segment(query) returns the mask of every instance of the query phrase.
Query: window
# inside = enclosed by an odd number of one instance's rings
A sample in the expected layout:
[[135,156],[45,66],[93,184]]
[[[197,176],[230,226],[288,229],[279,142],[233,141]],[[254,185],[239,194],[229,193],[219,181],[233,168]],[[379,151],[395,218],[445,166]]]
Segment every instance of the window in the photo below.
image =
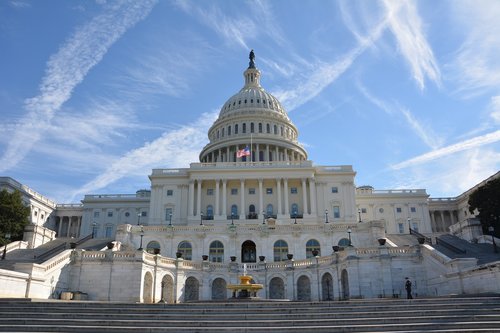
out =
[[315,251],[318,251],[318,254],[316,255],[320,256],[321,254],[320,250],[320,246],[319,242],[315,239],[310,239],[312,240],[307,241],[306,246],[306,258],[309,258],[314,257],[313,253],[311,252]]
[[99,218],[100,212],[99,211],[95,211],[94,214],[94,218]]
[[412,229],[417,232],[418,232],[418,223],[416,222],[412,222]]
[[227,133],[228,136],[232,135],[231,134],[231,126],[228,126]]
[[336,218],[340,218],[340,207],[338,206],[333,206],[333,217]]
[[366,208],[361,208],[361,213],[366,214],[367,212]]
[[270,124],[266,124],[266,132],[269,133],[270,133]]
[[141,214],[142,217],[146,217],[147,216],[147,212],[146,211],[142,211]]
[[416,207],[411,207],[410,210],[413,214],[414,213],[416,212]]
[[338,187],[332,187],[331,189],[331,193],[338,193]]
[[234,126],[234,134],[238,134],[238,124],[237,124],[235,125]]
[[258,129],[259,133],[262,133],[262,123],[259,123],[258,125]]
[[108,211],[107,214],[108,217],[113,217],[113,212],[112,211]]
[[293,216],[298,215],[298,205],[295,203],[294,202],[291,206],[292,217]]
[[210,244],[209,251],[209,260],[212,262],[223,262],[224,254],[224,247],[222,243],[222,242],[218,241],[214,241]]
[[238,189],[236,188],[231,188],[231,195],[237,195],[238,193]]
[[129,212],[125,212],[125,217],[129,217],[130,215],[130,213]]
[[379,208],[379,213],[384,213],[384,209],[383,208]]
[[165,211],[165,220],[170,222],[171,225],[171,221],[173,213],[173,209],[171,208],[166,208]]
[[208,218],[212,218],[214,214],[213,213],[213,207],[212,205],[208,205],[206,209],[206,214]]
[[402,208],[401,207],[397,207],[396,210],[397,213],[401,213],[402,212]]
[[278,134],[277,124],[276,126],[275,124],[273,128],[275,136],[277,134]]
[[225,128],[222,128],[221,136],[224,137],[225,135]]
[[191,260],[192,258],[192,246],[189,242],[185,241],[182,241],[178,246],[178,252],[182,253],[182,257],[187,260]]
[[111,238],[112,236],[113,230],[113,226],[111,225],[107,225],[105,229],[105,237],[107,238]]
[[255,195],[255,188],[249,188],[248,190],[248,194],[251,195]]
[[400,234],[404,233],[404,228],[403,223],[398,223],[399,232]]
[[250,126],[251,133],[254,133],[254,123],[251,123]]
[[246,123],[243,123],[242,126],[242,133],[246,133]]
[[268,204],[266,208],[266,214],[269,218],[270,217],[273,215],[273,206],[272,204]]
[[154,254],[155,249],[161,250],[160,244],[156,241],[152,241],[148,243],[146,247],[146,252],[151,253],[149,254]]
[[273,189],[271,188],[266,188],[266,194],[272,194],[273,193]]
[[349,240],[347,238],[343,238],[339,240],[338,245],[342,247],[350,246],[349,245]]
[[291,187],[290,190],[291,194],[297,194],[297,188],[295,187]]
[[210,188],[208,189],[207,190],[207,194],[208,196],[212,196],[214,191],[212,191],[214,190]]
[[173,190],[169,189],[171,190],[167,190],[167,196],[173,196]]
[[232,205],[231,208],[231,216],[235,216],[234,217],[238,216],[238,209],[237,205]]
[[288,244],[283,240],[279,240],[274,243],[273,251],[274,255],[274,261],[277,262],[287,260],[288,248]]
[[216,135],[217,139],[219,139],[220,134],[219,130],[217,130],[217,134]]

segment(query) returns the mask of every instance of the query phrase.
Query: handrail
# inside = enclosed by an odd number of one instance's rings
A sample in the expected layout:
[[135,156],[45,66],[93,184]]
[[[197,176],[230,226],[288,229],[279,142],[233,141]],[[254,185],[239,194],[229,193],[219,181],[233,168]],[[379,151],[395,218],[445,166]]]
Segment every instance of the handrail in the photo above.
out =
[[67,243],[65,242],[61,244],[37,256],[38,255],[34,255],[34,259],[42,259],[45,257],[47,257],[55,253],[62,252],[60,251],[66,249],[67,245]]
[[450,250],[456,253],[466,254],[466,250],[462,249],[461,249],[449,243],[442,239],[438,238],[436,238],[436,244],[437,244],[441,245]]
[[415,230],[410,228],[410,234],[414,235],[418,238],[424,238],[426,243],[429,243],[427,244],[432,245],[432,240],[431,238],[424,235]]
[[80,239],[76,242],[76,245],[79,245],[91,239],[92,239],[93,234],[92,233]]

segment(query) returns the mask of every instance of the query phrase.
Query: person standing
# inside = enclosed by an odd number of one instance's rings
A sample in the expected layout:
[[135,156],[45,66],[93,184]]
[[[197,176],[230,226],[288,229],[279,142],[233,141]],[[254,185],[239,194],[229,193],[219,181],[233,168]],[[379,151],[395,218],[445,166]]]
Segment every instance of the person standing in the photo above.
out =
[[405,279],[405,287],[407,294],[407,299],[412,299],[412,283],[407,276]]

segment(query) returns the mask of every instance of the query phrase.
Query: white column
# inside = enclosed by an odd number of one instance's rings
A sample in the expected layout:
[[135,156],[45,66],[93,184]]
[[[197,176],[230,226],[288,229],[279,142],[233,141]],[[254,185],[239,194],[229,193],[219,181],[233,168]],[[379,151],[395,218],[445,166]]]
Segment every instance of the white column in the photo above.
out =
[[230,159],[230,150],[229,145],[226,149],[226,162],[232,162]]
[[68,225],[67,233],[66,237],[71,237],[71,232],[72,220],[72,216],[69,216]]
[[316,216],[317,212],[316,201],[316,193],[315,180],[314,178],[310,178],[309,181],[310,197],[311,211],[311,215]]
[[290,215],[289,210],[289,205],[288,192],[289,194],[288,185],[288,179],[285,178],[284,181],[284,190],[285,208],[285,212],[284,214],[288,216]]
[[276,180],[277,188],[278,206],[278,208],[277,206],[278,211],[277,213],[278,217],[283,214],[282,207],[282,203],[281,186],[281,179],[278,179]]
[[227,181],[225,178],[223,181],[223,194],[222,192],[223,197],[222,210],[222,214],[226,220],[227,216]]
[[190,180],[189,183],[189,190],[188,209],[188,216],[193,216],[194,214],[194,180]]
[[[61,232],[62,231],[63,217],[59,217],[59,223],[60,221],[57,234],[58,239],[60,237],[62,237]],[[90,216],[92,213],[93,212],[90,212]],[[90,217],[93,218],[93,216]]]
[[306,180],[307,179],[303,178],[301,180],[302,187],[303,201],[303,214],[304,216],[310,214],[308,213],[309,211],[307,205],[307,189]]
[[275,152],[276,156],[275,160],[278,161],[280,161],[279,154],[279,150],[278,146],[275,146]]
[[260,145],[258,144],[256,144],[256,156],[255,161],[259,161],[260,151]]
[[216,185],[215,192],[215,214],[213,215],[220,216],[220,180],[218,179],[215,180]]
[[200,215],[201,209],[201,186],[202,182],[199,178],[197,181],[197,203],[196,216]]
[[267,143],[266,148],[266,155],[264,159],[265,161],[269,161],[269,146]]
[[244,199],[245,187],[244,185],[245,183],[244,179],[240,180],[240,189],[241,195],[240,193],[241,202],[240,200],[241,205],[240,212],[240,219],[246,219],[245,208],[245,201]]
[[258,179],[259,185],[259,216],[261,215],[264,210],[263,203],[263,179]]

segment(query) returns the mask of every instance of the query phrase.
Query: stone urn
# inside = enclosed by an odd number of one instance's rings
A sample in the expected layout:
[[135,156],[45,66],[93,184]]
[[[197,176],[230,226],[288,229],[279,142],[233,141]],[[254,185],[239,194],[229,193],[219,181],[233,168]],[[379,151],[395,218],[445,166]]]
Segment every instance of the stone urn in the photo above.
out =
[[339,246],[335,245],[336,246],[332,246],[332,248],[334,252],[338,252],[339,250]]
[[182,259],[182,252],[176,252],[176,258],[180,259],[181,257]]
[[208,259],[208,255],[202,255],[202,257],[203,261],[207,261]]
[[154,248],[153,251],[154,254],[156,255],[160,254],[160,248]]
[[384,238],[379,238],[378,241],[379,245],[382,246],[386,244],[386,239]]
[[230,258],[231,262],[235,262],[236,260],[236,256],[230,256]]
[[293,258],[293,254],[287,254],[287,256],[288,260],[292,260]]
[[424,244],[425,242],[425,238],[424,237],[420,237],[417,239],[419,244]]
[[112,248],[113,250],[114,244],[113,242],[112,242],[108,242],[107,244],[107,248],[111,250]]
[[75,242],[71,242],[70,245],[70,249],[75,249],[77,245]]
[[259,256],[259,260],[262,262],[266,261],[265,260],[265,256]]
[[313,251],[312,249],[312,254],[314,257],[318,256],[319,252],[318,250],[314,249]]

